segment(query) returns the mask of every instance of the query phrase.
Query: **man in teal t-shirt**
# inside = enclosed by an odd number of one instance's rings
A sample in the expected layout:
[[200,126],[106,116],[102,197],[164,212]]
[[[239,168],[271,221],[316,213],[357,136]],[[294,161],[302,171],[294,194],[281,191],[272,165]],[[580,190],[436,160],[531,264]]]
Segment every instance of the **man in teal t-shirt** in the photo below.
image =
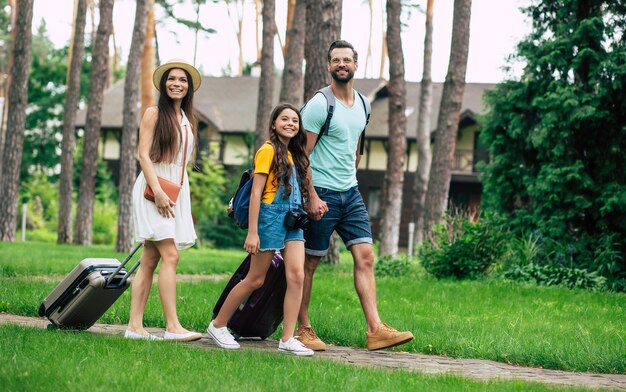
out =
[[328,70],[332,77],[330,88],[335,98],[334,112],[328,130],[318,142],[319,134],[327,118],[327,103],[324,94],[317,94],[307,103],[302,111],[303,126],[307,133],[307,149],[310,153],[311,185],[309,191],[308,212],[312,219],[305,233],[306,260],[302,303],[298,317],[298,329],[296,333],[303,344],[312,350],[325,350],[325,343],[318,338],[310,323],[308,310],[311,294],[313,275],[321,258],[327,253],[332,232],[336,230],[353,256],[355,285],[368,326],[366,336],[368,349],[377,350],[405,343],[413,339],[412,332],[399,332],[381,321],[379,317],[376,300],[376,288],[373,270],[374,260],[371,229],[368,214],[357,184],[356,170],[360,161],[359,147],[360,137],[366,124],[365,108],[353,87],[353,79],[357,66],[357,52],[350,43],[341,40],[331,43],[328,53]]
[[[357,185],[355,159],[361,133],[365,127],[366,117],[364,108],[356,92],[352,90],[354,104],[350,107],[340,100],[336,98],[334,113],[327,133],[323,136],[310,154],[310,160],[313,182],[316,186],[331,189],[337,191],[346,191]],[[323,94],[316,94],[306,105],[303,111],[303,127],[308,131],[318,135],[327,117],[327,106],[326,99]]]

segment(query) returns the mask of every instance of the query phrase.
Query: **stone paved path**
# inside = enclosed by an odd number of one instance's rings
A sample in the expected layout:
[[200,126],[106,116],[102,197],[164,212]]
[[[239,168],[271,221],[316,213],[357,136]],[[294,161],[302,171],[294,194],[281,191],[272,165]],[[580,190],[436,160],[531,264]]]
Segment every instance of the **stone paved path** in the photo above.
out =
[[[329,345],[327,351],[316,353],[315,358],[331,360],[355,365],[414,371],[430,374],[452,374],[475,379],[496,379],[529,381],[549,384],[577,386],[591,388],[605,388],[617,390],[626,390],[626,375],[580,373],[515,366],[487,360],[465,359],[456,359],[438,356],[388,351],[379,351],[371,352],[364,349]],[[43,318],[18,316],[0,312],[0,324],[15,324],[32,327],[46,328],[50,322]],[[277,341],[267,340],[249,340],[242,343],[242,348],[246,350],[252,349],[275,352],[278,345]],[[88,330],[91,332],[122,335],[126,328],[122,325],[97,324]],[[201,340],[185,344],[211,349],[218,349],[206,335]],[[147,328],[151,333],[162,334],[164,329],[154,328]]]

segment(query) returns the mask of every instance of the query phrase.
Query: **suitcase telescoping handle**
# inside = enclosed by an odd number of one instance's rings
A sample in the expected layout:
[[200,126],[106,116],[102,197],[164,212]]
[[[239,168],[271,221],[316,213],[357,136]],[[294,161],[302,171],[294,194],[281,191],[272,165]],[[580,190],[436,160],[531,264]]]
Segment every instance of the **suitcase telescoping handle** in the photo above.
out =
[[[139,243],[131,252],[117,268],[108,278],[105,287],[108,287],[112,282],[114,278],[119,272],[128,262],[134,255],[143,245],[143,243]],[[123,286],[132,273],[138,268],[140,264],[140,260],[138,260],[131,268],[124,277],[123,277],[118,286],[120,287]]]

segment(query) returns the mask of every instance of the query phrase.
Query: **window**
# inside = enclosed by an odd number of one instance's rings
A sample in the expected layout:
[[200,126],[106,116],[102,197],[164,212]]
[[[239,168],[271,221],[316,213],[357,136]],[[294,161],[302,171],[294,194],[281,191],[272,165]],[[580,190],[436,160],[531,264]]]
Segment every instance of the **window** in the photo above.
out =
[[368,210],[370,219],[374,218],[378,218],[380,216],[381,204],[381,189],[377,188],[369,188],[368,193]]

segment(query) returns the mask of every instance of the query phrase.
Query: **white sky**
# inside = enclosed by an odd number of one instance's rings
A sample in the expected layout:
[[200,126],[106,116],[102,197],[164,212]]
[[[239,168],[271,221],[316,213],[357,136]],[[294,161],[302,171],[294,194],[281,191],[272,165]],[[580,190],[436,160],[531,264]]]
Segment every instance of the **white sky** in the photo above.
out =
[[[516,43],[530,31],[530,24],[519,11],[520,7],[528,4],[530,0],[472,0],[472,8],[469,57],[466,78],[468,82],[498,83],[506,76],[502,68],[505,64],[506,56],[514,52]],[[197,65],[205,75],[219,76],[230,63],[232,69],[237,69],[238,51],[235,34],[234,23],[230,20],[224,3],[214,4],[210,2],[202,8],[200,17],[205,26],[215,29],[217,33],[210,35],[200,34],[198,45]],[[359,68],[356,77],[378,77],[379,72],[382,35],[384,0],[373,0],[374,8],[372,43],[372,57],[366,74],[366,56],[369,31],[369,12],[366,0],[343,0],[342,38],[354,44],[359,54]],[[70,38],[74,0],[34,0],[33,31],[45,18],[51,39],[58,48],[67,44]],[[434,18],[432,78],[438,82],[444,81],[447,72],[453,16],[453,0],[435,0]],[[405,63],[405,78],[410,81],[421,80],[425,15],[413,9],[410,19],[404,18],[406,23],[402,35]],[[194,33],[183,26],[171,22],[166,26],[158,26],[159,54],[162,61],[174,58],[180,58],[193,62]],[[135,0],[116,0],[114,8],[114,23],[116,46],[121,47],[122,63],[126,62],[131,39],[134,20]],[[254,1],[248,0],[244,13],[244,59],[250,63],[256,59]],[[276,19],[280,35],[284,39],[287,0],[276,0]],[[195,20],[195,13],[192,7],[182,5],[175,9],[179,17]],[[275,64],[279,69],[284,65],[277,39],[275,49]],[[413,1],[425,8],[425,0]],[[91,30],[90,16],[88,14],[87,31]],[[389,78],[386,71],[383,78]],[[520,72],[517,66],[514,72]]]

